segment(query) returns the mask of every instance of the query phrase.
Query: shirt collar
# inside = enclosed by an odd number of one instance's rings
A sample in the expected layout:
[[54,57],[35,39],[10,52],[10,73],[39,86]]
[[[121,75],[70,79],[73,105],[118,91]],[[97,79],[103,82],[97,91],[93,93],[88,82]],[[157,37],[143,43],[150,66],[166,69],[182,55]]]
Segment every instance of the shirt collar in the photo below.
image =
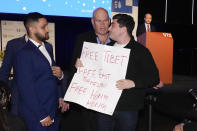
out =
[[146,28],[148,24],[150,27],[150,24],[145,23]]
[[43,41],[42,44],[43,45],[41,45],[37,42],[33,40],[30,38],[28,38],[35,46],[39,48],[41,46],[46,47],[45,46]]
[[29,39],[26,33],[25,38],[25,42],[28,42],[28,38]]
[[129,43],[125,44],[118,44],[116,41],[114,45],[114,46],[123,48],[127,46],[128,44]]
[[[105,45],[111,42],[110,37],[109,39],[109,35],[108,38],[104,44]],[[98,37],[97,35],[96,40],[97,38],[97,43],[100,44],[101,44],[101,42]]]

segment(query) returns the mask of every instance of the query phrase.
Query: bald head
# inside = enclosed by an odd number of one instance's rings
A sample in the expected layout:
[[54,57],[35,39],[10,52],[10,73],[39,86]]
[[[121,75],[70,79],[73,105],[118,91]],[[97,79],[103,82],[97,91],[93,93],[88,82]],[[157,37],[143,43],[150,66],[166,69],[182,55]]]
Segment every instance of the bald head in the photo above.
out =
[[107,10],[106,10],[103,8],[98,8],[94,10],[92,19],[91,20],[93,26],[96,34],[99,35],[107,35],[109,26],[110,24],[110,20]]
[[97,15],[102,14],[108,17],[109,19],[108,11],[106,9],[99,7],[101,8],[98,8],[93,11],[93,15],[92,18],[96,17]]
[[144,20],[146,24],[150,24],[152,20],[152,15],[150,13],[146,13],[144,17]]

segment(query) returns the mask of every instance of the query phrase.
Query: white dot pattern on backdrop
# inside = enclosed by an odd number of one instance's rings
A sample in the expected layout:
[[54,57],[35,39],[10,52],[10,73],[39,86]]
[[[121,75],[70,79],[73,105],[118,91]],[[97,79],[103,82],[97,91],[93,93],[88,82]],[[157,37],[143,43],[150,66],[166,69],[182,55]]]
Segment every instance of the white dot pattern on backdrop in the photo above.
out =
[[92,11],[98,7],[102,7],[109,11],[110,16],[111,14],[111,8],[112,0],[15,0],[13,1],[9,0],[5,0],[3,4],[0,4],[0,12],[11,13],[20,13],[25,14],[29,12],[35,12],[33,11],[39,12],[45,15],[54,15],[67,16],[86,17],[92,17]]

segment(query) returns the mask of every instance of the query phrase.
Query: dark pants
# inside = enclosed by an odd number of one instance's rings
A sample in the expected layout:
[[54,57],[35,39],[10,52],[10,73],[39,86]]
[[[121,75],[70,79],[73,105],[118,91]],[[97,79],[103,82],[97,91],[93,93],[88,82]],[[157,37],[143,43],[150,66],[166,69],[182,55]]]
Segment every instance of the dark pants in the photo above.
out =
[[97,117],[98,127],[98,131],[135,131],[138,117],[138,112],[136,111],[115,111],[113,115],[114,116],[110,116],[105,114],[98,113]]
[[19,104],[19,92],[17,88],[15,87],[11,89],[11,108],[10,106],[11,110],[10,108],[11,113],[16,114],[14,115],[19,115],[19,110],[18,112],[19,108],[18,110],[19,106],[18,108]]
[[51,125],[47,127],[46,126],[42,126],[39,120],[40,119],[38,119],[32,115],[31,117],[30,113],[32,113],[31,111],[27,110],[26,110],[22,112],[19,110],[19,115],[24,119],[26,124],[27,124],[28,130],[29,131],[59,131],[59,119],[57,115],[54,119],[54,123]]
[[84,125],[84,131],[96,131],[97,129],[96,123],[97,125],[96,120],[96,116],[98,113],[92,110],[86,109],[84,108],[82,111],[83,120],[85,121],[83,121]]

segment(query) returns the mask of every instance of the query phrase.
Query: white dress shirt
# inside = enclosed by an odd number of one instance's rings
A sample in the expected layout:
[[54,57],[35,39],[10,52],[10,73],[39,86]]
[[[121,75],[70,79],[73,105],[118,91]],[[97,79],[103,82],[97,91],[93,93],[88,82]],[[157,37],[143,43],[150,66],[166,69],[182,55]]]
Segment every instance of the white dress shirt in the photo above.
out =
[[126,46],[127,46],[128,42],[127,44],[118,44],[117,41],[114,45],[114,47],[118,47],[123,48]]
[[150,24],[146,24],[145,22],[146,33],[147,31],[147,25],[149,25],[149,30],[151,33],[151,25]]
[[41,46],[38,42],[37,42],[33,40],[30,38],[29,39],[37,48],[38,46],[38,48],[48,61],[51,67],[52,65],[52,61],[50,56],[48,52],[45,47],[44,43],[43,41]]

